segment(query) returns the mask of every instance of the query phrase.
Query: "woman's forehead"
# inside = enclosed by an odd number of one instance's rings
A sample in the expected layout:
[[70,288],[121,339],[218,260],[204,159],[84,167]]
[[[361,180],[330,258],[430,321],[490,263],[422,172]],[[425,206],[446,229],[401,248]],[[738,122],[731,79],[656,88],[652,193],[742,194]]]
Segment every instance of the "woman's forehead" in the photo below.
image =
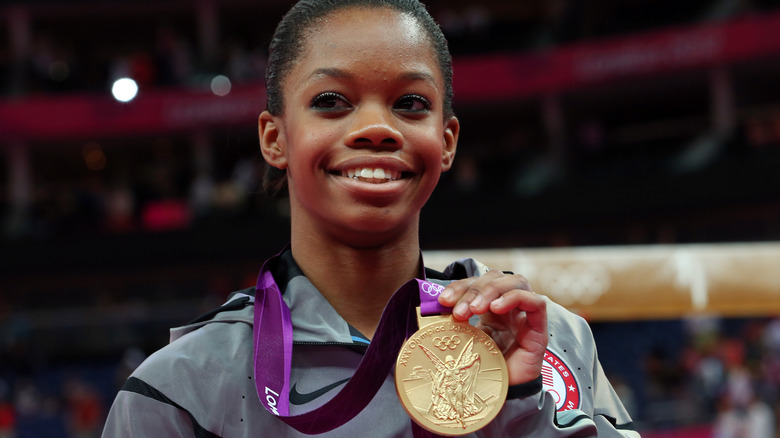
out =
[[399,63],[419,69],[429,70],[431,75],[442,77],[433,46],[425,30],[414,17],[389,8],[352,7],[333,12],[324,17],[306,35],[300,56],[296,65],[304,70],[320,70],[326,68],[335,68],[366,63],[377,66],[390,63]]

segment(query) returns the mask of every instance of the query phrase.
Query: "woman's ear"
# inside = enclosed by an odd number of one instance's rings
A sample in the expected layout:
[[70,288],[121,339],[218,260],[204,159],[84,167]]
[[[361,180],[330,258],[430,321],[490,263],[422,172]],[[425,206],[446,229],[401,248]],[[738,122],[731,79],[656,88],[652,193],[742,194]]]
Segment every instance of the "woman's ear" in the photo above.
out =
[[279,169],[284,169],[287,167],[286,144],[284,134],[280,123],[280,119],[272,115],[267,111],[263,111],[258,119],[258,129],[261,153],[268,164]]
[[452,166],[456,152],[460,126],[457,118],[453,116],[445,123],[443,139],[442,168],[442,172],[449,170]]

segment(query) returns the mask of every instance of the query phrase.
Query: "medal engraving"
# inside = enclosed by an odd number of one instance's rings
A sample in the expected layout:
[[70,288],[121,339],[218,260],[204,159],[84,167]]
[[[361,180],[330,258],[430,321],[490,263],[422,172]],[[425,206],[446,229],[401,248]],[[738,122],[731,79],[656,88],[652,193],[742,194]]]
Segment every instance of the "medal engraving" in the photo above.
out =
[[405,342],[399,354],[396,365],[396,388],[400,399],[409,415],[422,427],[432,432],[443,435],[462,435],[474,432],[488,424],[499,412],[505,400],[508,386],[508,378],[506,364],[502,354],[492,339],[482,331],[466,323],[456,322],[450,315],[434,323],[423,326]]

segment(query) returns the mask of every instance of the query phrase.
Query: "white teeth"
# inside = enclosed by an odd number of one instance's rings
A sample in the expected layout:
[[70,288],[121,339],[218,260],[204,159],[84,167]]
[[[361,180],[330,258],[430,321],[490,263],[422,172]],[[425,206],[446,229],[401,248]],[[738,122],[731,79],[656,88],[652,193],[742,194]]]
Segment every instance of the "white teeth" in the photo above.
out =
[[349,169],[345,172],[342,172],[342,176],[353,178],[376,179],[395,180],[399,179],[401,175],[400,172],[381,168],[357,168],[353,169]]

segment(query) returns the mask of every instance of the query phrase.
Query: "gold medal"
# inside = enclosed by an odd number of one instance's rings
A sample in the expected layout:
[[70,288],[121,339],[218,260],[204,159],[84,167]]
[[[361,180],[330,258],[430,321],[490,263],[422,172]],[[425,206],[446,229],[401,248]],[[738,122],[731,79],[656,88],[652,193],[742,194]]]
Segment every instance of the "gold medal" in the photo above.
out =
[[418,307],[418,318],[420,329],[404,342],[397,359],[395,375],[396,388],[400,401],[411,418],[422,427],[436,434],[452,436],[472,433],[487,425],[499,412],[505,402],[508,386],[508,374],[505,359],[493,339],[484,332],[465,322],[456,322],[451,315],[438,315],[430,317],[420,317]]

